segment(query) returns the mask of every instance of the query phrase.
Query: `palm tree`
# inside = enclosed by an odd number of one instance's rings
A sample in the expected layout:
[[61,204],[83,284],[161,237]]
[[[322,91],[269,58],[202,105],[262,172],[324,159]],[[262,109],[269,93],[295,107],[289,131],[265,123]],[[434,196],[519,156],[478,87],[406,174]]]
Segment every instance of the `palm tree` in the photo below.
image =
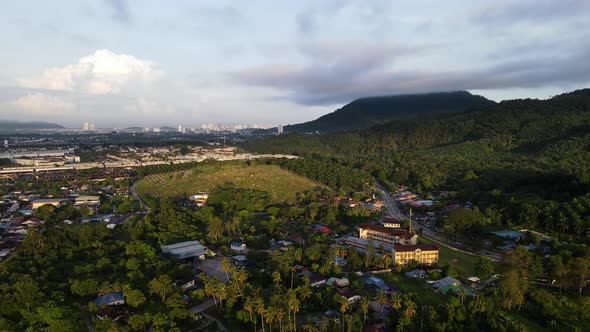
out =
[[274,307],[271,307],[269,306],[266,311],[265,314],[266,322],[268,323],[269,327],[269,331],[272,332],[272,324],[274,320],[276,311]]
[[302,300],[305,300],[310,297],[313,293],[310,288],[310,282],[308,278],[303,278],[303,284],[298,287],[297,288],[298,291]]
[[459,290],[459,298],[460,304],[462,307],[465,299],[466,294],[465,291],[465,290],[462,286]]
[[306,332],[318,332],[320,331],[315,325],[313,322],[308,321],[307,323],[302,326],[303,331]]
[[295,268],[294,266],[290,266],[291,278],[291,283],[290,288],[293,289],[294,275]]
[[217,292],[217,296],[219,299],[220,307],[222,306],[223,300],[227,299],[227,298],[229,294],[228,294],[226,286],[220,283],[218,283]]
[[276,309],[275,314],[276,317],[279,322],[279,331],[281,332],[283,331],[282,322],[282,321],[284,317],[284,312],[283,308],[280,307]]
[[355,316],[351,315],[347,315],[343,317],[343,319],[347,328],[347,332],[352,332],[352,327],[354,320]]
[[382,319],[384,319],[383,310],[384,304],[386,303],[387,299],[385,294],[383,291],[379,291],[376,296],[375,299],[380,305],[381,320]]
[[272,274],[273,283],[278,287],[281,282],[281,276],[279,272],[278,271],[274,271]]
[[390,301],[391,299],[391,305],[393,309],[398,310],[400,309],[402,304],[402,300],[399,294],[397,293],[392,293],[391,296]]
[[410,298],[406,298],[404,301],[405,308],[404,311],[404,316],[409,319],[411,319],[415,314],[416,313],[415,304]]
[[238,288],[239,293],[240,297],[242,294],[241,284],[242,286],[246,281],[248,277],[248,275],[246,271],[242,269],[234,269],[236,270],[232,272],[232,277],[234,278]]
[[260,315],[261,318],[262,330],[265,331],[264,318],[266,312],[265,303],[263,299],[262,298],[258,298],[255,305],[255,309],[256,313]]
[[[334,295],[336,296],[336,300],[340,305],[340,311],[343,318],[348,309],[349,304],[347,299],[339,295]],[[341,331],[343,328],[344,319],[341,320],[341,321]]]
[[256,329],[256,324],[254,320],[253,319],[252,314],[254,310],[254,304],[253,297],[247,297],[244,303],[244,310],[248,312],[249,313],[250,321],[254,323],[255,327],[255,331]]
[[231,267],[230,263],[228,259],[224,257],[221,262],[221,264],[223,272],[225,272],[226,276],[226,281],[230,280],[228,272],[230,271]]
[[364,324],[366,324],[369,306],[369,301],[364,295],[360,300],[359,306],[364,318]]
[[296,331],[296,314],[300,309],[300,303],[294,290],[290,289],[289,288],[288,293],[287,302],[290,310],[293,314],[293,331]]

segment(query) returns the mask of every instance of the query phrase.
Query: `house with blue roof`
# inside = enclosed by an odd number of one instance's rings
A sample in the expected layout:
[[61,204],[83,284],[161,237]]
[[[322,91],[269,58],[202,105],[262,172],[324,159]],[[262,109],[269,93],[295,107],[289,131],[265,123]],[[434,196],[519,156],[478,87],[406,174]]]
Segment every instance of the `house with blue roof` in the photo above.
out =
[[110,306],[117,305],[121,305],[125,303],[125,298],[122,292],[112,292],[110,293],[104,294],[100,296],[93,301],[95,305],[99,307],[104,304]]
[[242,251],[246,249],[246,244],[242,243],[243,242],[233,241],[235,242],[231,242],[230,247],[233,250],[238,251]]

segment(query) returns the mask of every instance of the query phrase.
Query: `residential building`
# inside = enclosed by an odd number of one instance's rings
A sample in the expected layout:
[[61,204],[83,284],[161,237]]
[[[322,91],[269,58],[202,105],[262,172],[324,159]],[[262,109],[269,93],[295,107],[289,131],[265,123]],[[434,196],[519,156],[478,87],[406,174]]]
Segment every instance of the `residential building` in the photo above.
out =
[[199,192],[195,194],[190,196],[190,200],[196,202],[198,207],[201,207],[206,204],[209,194],[208,192]]
[[93,301],[95,305],[99,307],[104,304],[109,306],[116,305],[121,305],[125,303],[125,298],[122,292],[112,292],[110,293],[104,294],[100,296]]
[[346,287],[350,285],[349,279],[347,278],[342,278],[330,277],[326,282],[327,285],[332,285],[336,287]]
[[401,224],[402,225],[400,220],[394,217],[386,217],[383,222],[383,226],[389,228],[401,228]]
[[338,295],[346,300],[348,304],[353,304],[357,302],[361,299],[361,296],[355,292],[350,290],[343,289],[338,291]]
[[66,198],[49,198],[47,199],[35,199],[32,203],[32,209],[35,210],[42,206],[47,204],[52,205],[56,207],[59,207],[65,202],[69,200]]
[[462,285],[460,281],[454,278],[450,277],[445,277],[436,281],[432,284],[432,287],[444,293],[446,293],[450,290],[454,290],[460,288]]
[[234,241],[235,242],[231,242],[230,247],[232,250],[237,251],[242,251],[246,249],[246,244],[240,242]]
[[426,265],[428,266],[433,265],[437,263],[439,259],[439,250],[438,246],[430,244],[418,244],[414,245],[394,245],[393,250],[394,262],[399,265],[404,266],[411,262],[411,261],[415,261],[422,265]]
[[196,257],[202,260],[208,252],[207,248],[201,245],[199,241],[188,241],[162,246],[161,249],[163,254],[174,256],[179,259],[183,259],[192,258]]
[[384,245],[388,245],[390,246],[398,244],[407,245],[413,245],[417,244],[417,240],[418,236],[414,232],[409,232],[403,229],[399,229],[374,225],[370,225],[366,224],[359,227],[359,235],[361,239],[365,239],[380,243]]
[[79,196],[74,198],[74,206],[78,207],[85,206],[90,207],[88,208],[97,209],[100,204],[100,196]]
[[239,255],[231,257],[231,261],[233,262],[236,267],[240,268],[244,268],[247,264],[248,262],[246,256],[242,255]]

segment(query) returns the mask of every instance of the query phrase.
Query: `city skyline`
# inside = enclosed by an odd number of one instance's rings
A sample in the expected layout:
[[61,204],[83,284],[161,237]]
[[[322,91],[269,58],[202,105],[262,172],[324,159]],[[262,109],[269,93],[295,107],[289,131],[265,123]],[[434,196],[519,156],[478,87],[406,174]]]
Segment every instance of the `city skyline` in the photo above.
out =
[[571,0],[565,2],[537,1],[428,2],[419,6],[411,2],[373,1],[369,3],[348,1],[304,2],[282,2],[258,1],[245,3],[234,1],[176,2],[171,6],[159,1],[109,1],[12,2],[5,5],[0,26],[4,30],[0,80],[0,118],[10,120],[44,120],[75,128],[86,119],[93,118],[97,127],[151,126],[181,123],[260,123],[291,124],[312,120],[360,97],[438,91],[467,90],[494,100],[521,98],[545,98],[566,91],[589,86],[590,78],[586,28],[590,2]]

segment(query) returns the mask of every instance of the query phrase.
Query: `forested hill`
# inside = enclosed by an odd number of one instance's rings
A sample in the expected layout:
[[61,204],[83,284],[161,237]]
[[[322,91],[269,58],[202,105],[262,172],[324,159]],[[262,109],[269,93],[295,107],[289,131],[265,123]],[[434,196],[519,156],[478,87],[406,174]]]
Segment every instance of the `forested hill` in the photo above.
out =
[[590,206],[579,202],[590,202],[590,89],[584,89],[543,100],[528,99],[505,101],[485,109],[449,115],[430,120],[414,119],[392,122],[361,131],[315,135],[288,134],[246,144],[246,150],[258,152],[296,154],[307,157],[323,159],[362,169],[383,182],[408,184],[419,193],[435,189],[446,189],[458,191],[458,200],[471,201],[482,209],[492,208],[493,218],[502,224],[545,229],[563,236],[582,237],[587,235],[590,242]]
[[481,96],[471,94],[466,91],[457,91],[455,92],[445,92],[364,98],[358,99],[331,113],[309,122],[284,127],[286,132],[334,132],[366,128],[393,120],[437,115],[443,113],[450,113],[461,112],[476,107],[489,106],[495,103]]
[[11,132],[26,131],[46,129],[61,129],[65,128],[60,125],[54,123],[42,122],[23,122],[7,120],[0,120],[0,132]]

